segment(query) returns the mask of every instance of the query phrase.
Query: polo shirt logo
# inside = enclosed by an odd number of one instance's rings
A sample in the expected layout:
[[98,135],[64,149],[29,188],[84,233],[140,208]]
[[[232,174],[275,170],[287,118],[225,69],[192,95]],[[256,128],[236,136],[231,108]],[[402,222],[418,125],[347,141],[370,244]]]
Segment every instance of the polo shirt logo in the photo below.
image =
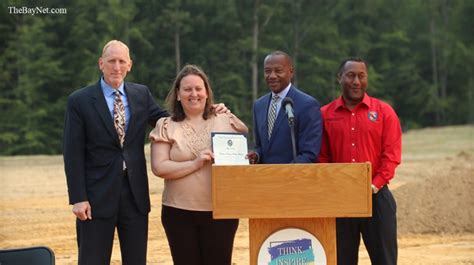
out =
[[373,122],[377,121],[378,117],[378,113],[375,111],[369,111],[368,114],[368,119]]

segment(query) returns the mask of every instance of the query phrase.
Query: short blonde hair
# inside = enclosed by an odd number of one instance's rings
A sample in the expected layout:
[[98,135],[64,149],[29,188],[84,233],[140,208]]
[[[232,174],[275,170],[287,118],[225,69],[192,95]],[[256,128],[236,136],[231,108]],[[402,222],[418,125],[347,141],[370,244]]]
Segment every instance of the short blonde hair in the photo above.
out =
[[112,40],[108,42],[104,45],[102,52],[102,57],[103,57],[109,47],[117,45],[121,46],[126,49],[127,53],[127,55],[130,59],[129,49],[128,46],[124,43],[118,40]]

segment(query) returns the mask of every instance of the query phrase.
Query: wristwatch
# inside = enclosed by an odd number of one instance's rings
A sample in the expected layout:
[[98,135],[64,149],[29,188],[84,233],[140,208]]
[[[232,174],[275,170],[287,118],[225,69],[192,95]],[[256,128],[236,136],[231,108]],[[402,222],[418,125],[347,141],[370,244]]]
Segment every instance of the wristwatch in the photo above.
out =
[[379,190],[376,186],[372,184],[371,186],[372,190],[373,195],[374,194],[377,194]]

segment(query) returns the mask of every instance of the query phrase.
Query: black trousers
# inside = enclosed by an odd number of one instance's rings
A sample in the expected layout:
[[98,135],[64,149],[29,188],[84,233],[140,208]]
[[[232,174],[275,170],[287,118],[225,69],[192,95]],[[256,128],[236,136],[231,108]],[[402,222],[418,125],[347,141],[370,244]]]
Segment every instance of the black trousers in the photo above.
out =
[[110,264],[115,228],[117,228],[120,244],[122,265],[146,265],[148,225],[148,214],[144,215],[138,210],[131,191],[127,176],[125,176],[126,180],[123,182],[118,214],[110,218],[95,218],[92,215],[92,220],[80,221],[78,218],[76,222],[77,239],[79,250],[79,265],[106,265]]
[[372,265],[393,265],[397,264],[397,232],[396,209],[396,203],[392,194],[386,185],[378,193],[373,195],[372,204],[372,217],[368,218],[336,218],[337,246],[337,265],[354,265],[358,264],[358,254],[361,235],[370,258]]
[[234,238],[239,223],[239,219],[230,219],[214,220],[212,217],[212,212],[190,211],[162,205],[162,223],[166,233],[172,256],[174,265],[231,265]]

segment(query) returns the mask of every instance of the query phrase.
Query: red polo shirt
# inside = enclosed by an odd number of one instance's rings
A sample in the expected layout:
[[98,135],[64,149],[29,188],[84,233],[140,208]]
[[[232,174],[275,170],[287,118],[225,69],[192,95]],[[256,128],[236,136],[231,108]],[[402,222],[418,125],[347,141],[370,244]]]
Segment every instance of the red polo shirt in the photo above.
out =
[[395,112],[391,106],[384,102],[365,94],[362,102],[357,105],[352,111],[346,108],[342,96],[321,108],[324,125],[323,137],[319,159],[319,163],[326,163],[371,162],[372,168],[372,182],[379,190],[393,178],[396,167],[401,163],[401,137],[402,133],[399,120]]

